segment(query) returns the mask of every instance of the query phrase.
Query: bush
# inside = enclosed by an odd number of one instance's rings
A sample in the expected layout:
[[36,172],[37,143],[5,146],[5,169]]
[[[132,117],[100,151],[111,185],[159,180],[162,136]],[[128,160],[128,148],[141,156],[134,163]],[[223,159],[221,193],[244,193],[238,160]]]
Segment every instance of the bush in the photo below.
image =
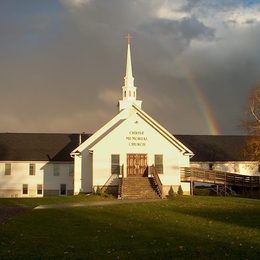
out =
[[178,189],[177,194],[181,196],[183,195],[183,191],[181,185],[179,185]]
[[168,199],[174,199],[175,193],[174,195],[174,191],[172,187],[173,186],[171,186],[168,193]]
[[95,194],[97,195],[101,195],[102,194],[102,190],[99,185],[98,187],[97,185],[97,188]]

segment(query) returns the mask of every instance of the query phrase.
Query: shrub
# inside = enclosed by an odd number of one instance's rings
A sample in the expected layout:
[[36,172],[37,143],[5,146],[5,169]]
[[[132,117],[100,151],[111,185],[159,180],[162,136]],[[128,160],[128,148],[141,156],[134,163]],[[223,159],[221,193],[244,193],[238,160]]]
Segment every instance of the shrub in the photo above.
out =
[[101,195],[102,194],[102,190],[99,185],[98,187],[97,185],[97,188],[95,194],[97,195]]
[[177,194],[181,196],[183,195],[183,191],[181,185],[179,185],[178,189]]
[[175,194],[174,195],[174,191],[172,187],[173,186],[171,186],[168,193],[168,199],[173,199]]

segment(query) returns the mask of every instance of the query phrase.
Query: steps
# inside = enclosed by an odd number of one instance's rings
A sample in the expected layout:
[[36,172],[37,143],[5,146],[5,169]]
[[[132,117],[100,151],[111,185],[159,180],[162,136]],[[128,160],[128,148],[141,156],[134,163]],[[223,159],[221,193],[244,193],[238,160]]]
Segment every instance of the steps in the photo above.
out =
[[157,191],[157,187],[153,179],[154,178],[142,177],[126,177],[128,178],[124,178],[123,185],[123,186],[119,188],[120,191],[123,190],[121,199],[159,199],[160,197]]

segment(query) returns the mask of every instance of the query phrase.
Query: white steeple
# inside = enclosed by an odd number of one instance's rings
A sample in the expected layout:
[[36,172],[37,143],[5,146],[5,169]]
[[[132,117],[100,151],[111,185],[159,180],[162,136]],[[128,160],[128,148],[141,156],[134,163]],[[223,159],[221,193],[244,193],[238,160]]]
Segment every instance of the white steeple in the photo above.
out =
[[127,55],[126,70],[126,74],[124,78],[124,85],[122,88],[122,100],[119,100],[119,111],[120,111],[128,107],[132,106],[133,103],[135,105],[141,109],[142,101],[138,100],[136,100],[136,89],[137,89],[134,85],[134,78],[132,74],[131,52],[130,47],[131,38],[132,38],[129,33],[127,37],[128,38]]

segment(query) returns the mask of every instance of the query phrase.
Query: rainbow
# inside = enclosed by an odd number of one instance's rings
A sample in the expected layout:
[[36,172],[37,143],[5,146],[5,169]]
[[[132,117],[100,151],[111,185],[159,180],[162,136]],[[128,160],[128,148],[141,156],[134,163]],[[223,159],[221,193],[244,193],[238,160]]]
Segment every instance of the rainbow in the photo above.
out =
[[203,116],[206,122],[209,133],[209,134],[214,135],[219,135],[220,131],[216,120],[214,116],[210,105],[207,98],[200,88],[195,75],[187,64],[182,64],[184,74],[185,72],[186,74],[186,81],[191,89],[196,99],[199,108],[201,113]]

